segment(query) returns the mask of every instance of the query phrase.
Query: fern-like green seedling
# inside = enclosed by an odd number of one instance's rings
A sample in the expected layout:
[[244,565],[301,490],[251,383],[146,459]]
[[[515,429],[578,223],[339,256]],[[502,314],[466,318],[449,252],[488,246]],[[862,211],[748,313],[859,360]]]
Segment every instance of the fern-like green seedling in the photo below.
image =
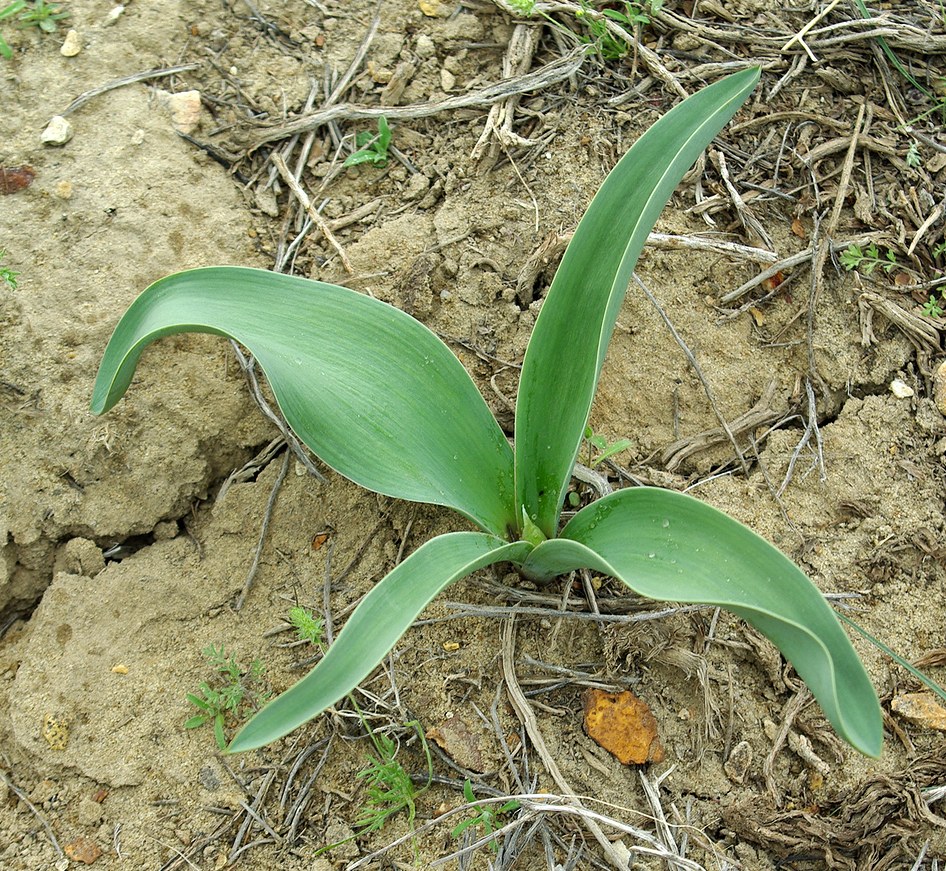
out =
[[639,254],[659,214],[687,170],[754,89],[760,71],[748,69],[711,84],[679,104],[643,134],[605,180],[576,229],[541,308],[521,367],[513,448],[468,373],[442,340],[409,315],[370,297],[342,287],[266,271],[227,267],[191,270],[164,278],[147,289],[122,317],[105,352],[93,393],[92,410],[100,414],[115,405],[128,387],[144,347],[163,335],[196,330],[227,336],[247,346],[264,372],[286,420],[303,442],[339,473],[380,494],[453,508],[478,529],[441,534],[417,548],[370,589],[312,671],[250,719],[230,744],[229,751],[249,750],[276,740],[336,703],[370,675],[430,601],[453,582],[491,564],[509,562],[530,578],[543,582],[577,569],[590,569],[652,599],[720,606],[742,617],[770,639],[792,663],[840,735],[865,754],[880,754],[883,721],[875,691],[843,628],[821,593],[788,557],[743,525],[692,496],[652,487],[628,487],[583,507],[563,525],[562,513],[610,339]]
[[872,243],[864,249],[857,245],[852,243],[840,254],[840,260],[843,267],[849,271],[857,269],[869,275],[878,267],[882,268],[888,274],[899,265],[895,254],[890,248],[883,257],[877,245]]
[[258,709],[269,697],[268,693],[260,691],[259,686],[264,678],[265,668],[260,660],[254,660],[246,671],[237,662],[234,655],[227,655],[225,648],[211,645],[202,651],[217,675],[213,683],[201,682],[198,694],[187,694],[186,699],[201,711],[187,720],[183,726],[187,729],[195,729],[212,722],[217,745],[221,750],[227,747],[226,727],[228,720],[239,723],[253,710]]
[[324,648],[324,637],[325,627],[324,620],[301,606],[297,606],[290,609],[288,616],[289,622],[296,630],[298,639],[308,642],[320,648]]

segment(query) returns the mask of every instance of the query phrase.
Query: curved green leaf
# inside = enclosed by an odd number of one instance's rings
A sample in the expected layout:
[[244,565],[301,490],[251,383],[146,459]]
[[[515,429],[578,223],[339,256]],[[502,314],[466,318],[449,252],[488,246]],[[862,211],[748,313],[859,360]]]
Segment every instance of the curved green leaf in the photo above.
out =
[[759,69],[749,69],[721,80],[687,98],[646,131],[607,177],[578,226],[540,311],[523,365],[517,403],[516,428],[516,490],[518,502],[549,539],[555,535],[564,494],[577,453],[614,325],[638,256],[654,223],[683,175],[747,97],[759,79]]
[[320,662],[302,679],[267,705],[246,723],[230,744],[227,752],[239,752],[257,748],[276,740],[316,716],[350,692],[374,670],[428,603],[450,583],[484,567],[505,560],[522,561],[532,546],[522,542],[510,544],[488,534],[456,531],[430,540],[397,566],[364,597]]
[[106,349],[93,390],[92,410],[99,414],[111,408],[126,391],[144,347],[161,336],[188,331],[222,334],[241,342],[256,357],[291,428],[317,455],[343,475],[367,488],[393,497],[453,507],[486,530],[502,535],[519,524],[513,505],[513,464],[511,448],[467,372],[446,346],[424,326],[401,311],[372,298],[341,287],[261,270],[233,267],[216,267],[186,271],[161,279],[143,292],[122,317]]
[[638,593],[653,599],[716,605],[738,614],[769,638],[791,662],[810,689],[837,732],[859,751],[878,757],[882,742],[882,720],[876,693],[849,640],[823,596],[798,567],[773,546],[741,524],[703,502],[673,491],[642,487],[620,490],[584,508],[564,528],[561,538],[538,545],[522,566],[539,577],[585,566],[617,578]]

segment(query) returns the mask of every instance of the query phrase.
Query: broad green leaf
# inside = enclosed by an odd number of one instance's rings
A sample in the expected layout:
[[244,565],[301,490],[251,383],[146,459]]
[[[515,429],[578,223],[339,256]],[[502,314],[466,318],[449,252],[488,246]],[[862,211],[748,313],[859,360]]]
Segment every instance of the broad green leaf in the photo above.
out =
[[396,567],[365,596],[321,661],[300,681],[269,703],[244,726],[230,744],[229,752],[239,752],[263,746],[285,735],[337,702],[352,690],[372,672],[429,602],[450,583],[493,563],[509,560],[518,562],[525,558],[532,546],[522,542],[510,544],[486,533],[456,532],[436,537],[422,546]]
[[882,742],[881,714],[875,691],[845,632],[821,593],[787,557],[751,530],[708,505],[681,493],[653,488],[625,488],[581,510],[564,528],[561,538],[538,545],[523,565],[523,569],[539,577],[585,567],[613,576],[641,595],[660,600],[717,605],[738,614],[769,638],[791,662],[810,689],[837,732],[859,751],[878,757]]
[[393,497],[453,507],[486,530],[502,535],[519,524],[513,505],[512,449],[467,372],[446,346],[424,326],[401,311],[372,298],[338,286],[255,269],[227,267],[188,270],[160,280],[144,291],[122,317],[106,349],[93,390],[92,410],[99,414],[111,408],[126,391],[144,347],[162,336],[184,332],[208,332],[232,337],[250,350],[265,373],[284,416],[297,435],[326,463],[361,486]]
[[686,171],[745,100],[758,81],[759,69],[749,69],[716,82],[682,102],[645,132],[605,180],[578,226],[540,311],[523,365],[517,403],[516,428],[516,499],[548,538],[555,535],[564,494],[577,453],[614,325],[638,256],[658,216]]

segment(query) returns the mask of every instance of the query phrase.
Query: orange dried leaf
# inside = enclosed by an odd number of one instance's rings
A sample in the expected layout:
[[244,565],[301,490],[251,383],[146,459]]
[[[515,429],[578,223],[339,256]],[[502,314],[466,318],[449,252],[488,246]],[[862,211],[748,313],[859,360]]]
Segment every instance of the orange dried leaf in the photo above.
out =
[[74,841],[64,846],[64,851],[70,860],[88,865],[93,864],[102,854],[102,849],[93,841],[87,838],[80,836]]
[[801,239],[807,239],[807,232],[801,221],[797,218],[794,218],[791,224],[791,230],[794,235]]
[[590,688],[584,695],[584,724],[587,735],[626,765],[663,761],[665,754],[658,737],[656,720],[646,703],[629,691],[614,694]]
[[946,731],[946,708],[939,704],[930,692],[918,692],[916,693],[903,693],[894,697],[891,702],[891,709],[902,717],[924,728]]

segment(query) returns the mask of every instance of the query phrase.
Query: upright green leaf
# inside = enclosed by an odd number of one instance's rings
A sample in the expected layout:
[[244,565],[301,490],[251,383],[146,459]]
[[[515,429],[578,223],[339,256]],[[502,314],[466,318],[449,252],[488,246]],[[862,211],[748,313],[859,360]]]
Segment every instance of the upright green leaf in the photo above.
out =
[[505,560],[522,561],[532,546],[522,542],[510,544],[486,533],[458,532],[439,536],[429,541],[403,561],[368,593],[349,618],[335,642],[309,674],[268,704],[244,726],[230,744],[229,752],[239,752],[263,746],[287,734],[344,697],[372,672],[429,602],[450,583],[484,567]]
[[261,270],[231,267],[189,270],[160,280],[144,291],[122,317],[106,349],[94,387],[92,409],[97,414],[110,409],[126,391],[144,347],[162,336],[183,332],[217,333],[238,340],[256,357],[291,428],[319,457],[346,477],[367,488],[394,497],[451,506],[485,529],[500,535],[519,524],[513,505],[513,461],[510,446],[467,372],[447,347],[423,325],[390,305],[341,287]]
[[717,605],[738,614],[769,638],[794,665],[838,733],[861,752],[878,757],[882,742],[882,716],[874,689],[845,632],[821,593],[787,557],[751,530],[708,505],[683,494],[652,488],[628,488],[609,495],[579,512],[564,528],[561,539],[544,542],[533,550],[523,566],[535,576],[548,576],[584,566],[617,578],[641,595],[660,600]]
[[749,95],[759,78],[759,69],[750,69],[723,79],[692,95],[655,123],[626,154],[604,182],[578,226],[544,302],[525,357],[518,394],[516,424],[516,489],[518,502],[547,537],[554,537],[564,494],[581,441],[609,341],[636,261],[649,233],[682,176]]

